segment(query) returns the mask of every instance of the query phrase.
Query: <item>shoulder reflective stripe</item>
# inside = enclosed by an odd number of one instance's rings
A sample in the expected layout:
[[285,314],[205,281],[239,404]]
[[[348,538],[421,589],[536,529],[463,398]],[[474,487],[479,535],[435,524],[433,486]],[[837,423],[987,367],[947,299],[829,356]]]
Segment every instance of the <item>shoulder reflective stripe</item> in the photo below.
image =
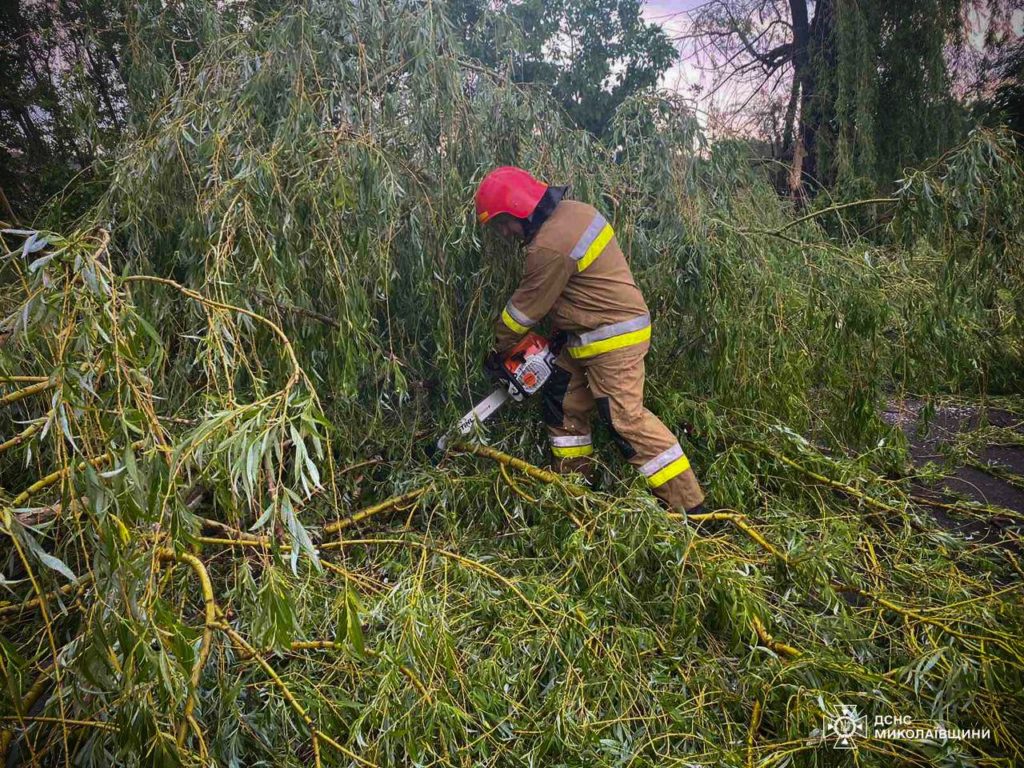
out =
[[648,324],[646,327],[636,331],[619,335],[582,346],[568,347],[569,354],[575,359],[587,358],[649,340],[651,335],[651,328]]
[[685,455],[666,466],[646,479],[650,488],[657,488],[690,468],[690,462]]
[[504,324],[512,331],[519,334],[525,334],[529,331],[528,327],[521,324],[512,317],[507,308],[502,311],[501,318]]
[[602,253],[614,234],[611,225],[605,225],[597,237],[589,247],[584,255],[577,263],[577,271],[582,272]]
[[650,314],[645,314],[623,321],[603,326],[593,330],[580,334],[576,345],[581,346],[622,334],[638,330],[650,325]]
[[570,253],[570,257],[576,262],[583,258],[587,250],[601,232],[607,223],[603,216],[599,213],[597,213],[580,237]]
[[591,455],[593,452],[593,446],[589,444],[586,445],[567,447],[552,446],[552,453],[559,458],[571,458]]
[[550,436],[550,441],[552,446],[561,447],[572,447],[590,445],[592,441],[591,435],[586,435]]
[[505,310],[513,320],[514,320],[522,326],[528,328],[536,324],[536,321],[532,319],[527,315],[514,306],[511,300],[506,305]]
[[612,228],[600,213],[597,213],[582,234],[570,253],[570,257],[577,263],[577,271],[583,271],[602,252],[614,233]]
[[685,455],[682,449],[678,442],[648,461],[638,469],[644,475],[648,477],[654,474],[673,461]]

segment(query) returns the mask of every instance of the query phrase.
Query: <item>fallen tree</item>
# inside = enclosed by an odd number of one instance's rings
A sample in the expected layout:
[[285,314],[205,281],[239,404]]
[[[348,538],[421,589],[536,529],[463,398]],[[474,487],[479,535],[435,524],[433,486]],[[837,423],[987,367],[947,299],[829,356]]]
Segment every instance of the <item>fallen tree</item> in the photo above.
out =
[[[823,763],[823,725],[845,703],[868,715],[991,731],[987,740],[939,743],[859,741],[859,763],[1004,765],[1022,758],[1022,579],[1013,524],[998,545],[970,541],[944,528],[906,479],[905,437],[877,417],[884,398],[905,391],[1004,395],[1021,408],[1021,171],[1009,135],[982,132],[933,166],[910,174],[892,200],[868,202],[887,223],[881,232],[853,232],[840,205],[794,216],[729,143],[704,148],[693,121],[669,98],[632,99],[617,113],[615,152],[565,128],[551,103],[462,57],[440,6],[332,6],[290,10],[227,29],[182,72],[145,81],[169,84],[150,119],[107,169],[107,192],[86,220],[4,233],[0,554],[0,676],[9,694],[0,710],[0,749],[10,763],[439,765],[807,765]],[[468,207],[480,172],[503,160],[527,165],[608,211],[655,314],[651,404],[672,425],[692,425],[687,449],[711,490],[712,511],[688,521],[666,515],[610,454],[598,490],[541,470],[541,433],[526,408],[431,465],[420,452],[471,401],[493,311],[513,284],[512,254],[482,246]],[[1002,511],[947,499],[948,513],[984,519]]]

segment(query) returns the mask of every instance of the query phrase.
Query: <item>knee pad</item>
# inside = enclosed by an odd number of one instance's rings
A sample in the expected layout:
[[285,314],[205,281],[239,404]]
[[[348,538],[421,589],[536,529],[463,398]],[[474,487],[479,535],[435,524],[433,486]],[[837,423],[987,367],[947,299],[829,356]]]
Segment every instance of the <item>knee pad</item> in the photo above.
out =
[[542,419],[547,426],[560,427],[564,424],[564,402],[571,378],[571,373],[555,365],[552,374],[541,391],[542,409]]
[[595,400],[600,418],[607,426],[614,442],[625,459],[629,459],[636,455],[636,450],[626,438],[622,436],[616,428],[613,422],[610,409],[610,401],[608,397],[600,397]]

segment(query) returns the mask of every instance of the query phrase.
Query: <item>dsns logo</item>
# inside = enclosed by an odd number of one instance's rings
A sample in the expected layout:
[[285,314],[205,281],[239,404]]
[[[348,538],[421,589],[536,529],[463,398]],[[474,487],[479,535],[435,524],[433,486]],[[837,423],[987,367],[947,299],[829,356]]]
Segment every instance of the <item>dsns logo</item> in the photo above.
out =
[[824,715],[824,726],[822,730],[822,739],[829,742],[836,749],[853,749],[855,739],[867,737],[867,718],[859,714],[857,708],[852,705],[841,704],[838,709]]

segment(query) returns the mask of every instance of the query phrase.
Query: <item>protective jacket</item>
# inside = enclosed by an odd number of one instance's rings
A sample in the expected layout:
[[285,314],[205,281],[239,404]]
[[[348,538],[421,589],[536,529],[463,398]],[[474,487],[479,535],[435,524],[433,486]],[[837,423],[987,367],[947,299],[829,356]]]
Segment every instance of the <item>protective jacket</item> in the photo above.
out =
[[582,202],[562,200],[527,245],[523,279],[506,305],[497,326],[497,351],[507,351],[534,325],[549,314],[554,329],[570,333],[569,353],[575,358],[584,358],[646,341],[650,338],[650,319],[645,301],[636,285],[624,256],[615,239],[612,227],[596,209]]
[[543,395],[544,418],[558,469],[586,471],[592,450],[590,416],[595,406],[625,458],[642,472],[653,492],[674,508],[693,512],[705,498],[688,461],[673,433],[643,405],[644,361],[651,334],[650,314],[609,223],[595,208],[579,201],[561,200],[528,241],[523,278],[496,322],[496,351],[509,351],[529,329],[548,316],[555,331],[565,331],[569,337]]

